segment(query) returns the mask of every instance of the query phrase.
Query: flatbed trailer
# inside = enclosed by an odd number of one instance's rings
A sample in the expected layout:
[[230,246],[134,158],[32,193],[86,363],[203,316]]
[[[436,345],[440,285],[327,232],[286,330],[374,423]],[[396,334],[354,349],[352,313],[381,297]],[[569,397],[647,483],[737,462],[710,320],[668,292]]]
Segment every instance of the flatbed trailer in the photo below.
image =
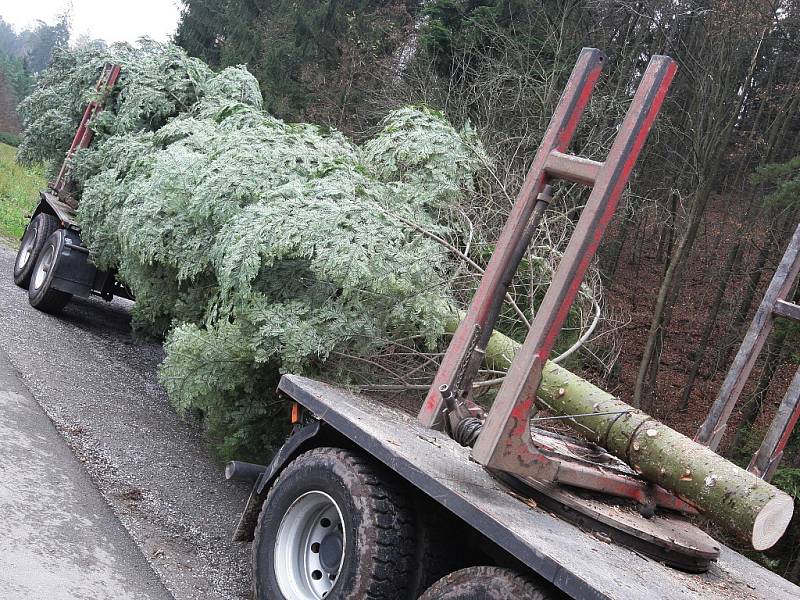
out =
[[129,289],[117,279],[114,271],[99,269],[91,261],[90,252],[82,240],[74,209],[60,199],[55,191],[49,188],[40,192],[40,200],[27,225],[20,244],[14,267],[14,280],[17,285],[28,290],[29,301],[33,307],[45,312],[56,313],[62,310],[73,297],[87,298],[93,295],[110,301],[115,297],[135,299]]
[[[605,58],[597,49],[583,49],[470,306],[452,340],[416,419],[375,399],[299,375],[283,375],[277,390],[291,402],[293,431],[268,466],[232,462],[225,476],[256,481],[234,536],[238,541],[253,541],[254,594],[257,600],[357,600],[378,598],[436,600],[540,600],[555,598],[626,600],[677,599],[787,600],[800,598],[800,588],[711,538],[688,519],[697,507],[613,462],[614,457],[578,440],[537,430],[529,420],[545,363],[672,79],[676,67],[669,57],[652,57],[606,161],[596,162],[566,152]],[[551,198],[550,183],[559,178],[594,188],[542,302],[488,414],[471,400],[473,379],[481,364],[508,285]]]
[[[546,598],[603,599],[691,599],[784,600],[800,598],[798,587],[700,532],[677,513],[692,513],[694,507],[613,465],[590,466],[535,452],[530,444],[533,434],[528,427],[508,429],[504,409],[519,423],[528,423],[531,407],[507,394],[487,416],[469,403],[468,392],[508,282],[550,198],[549,180],[561,178],[595,187],[576,230],[577,250],[566,253],[531,330],[546,341],[520,378],[511,369],[506,381],[530,389],[565,312],[591,258],[668,87],[674,67],[668,57],[653,57],[607,161],[601,163],[566,154],[570,140],[605,58],[598,50],[583,50],[472,305],[453,340],[417,419],[369,397],[297,375],[282,376],[278,389],[291,403],[293,431],[268,466],[232,462],[227,475],[255,481],[235,535],[239,541],[252,541],[256,600],[415,600],[542,600]],[[44,192],[23,238],[14,271],[15,282],[28,288],[31,305],[50,312],[59,311],[72,296],[132,297],[112,273],[96,269],[83,242],[68,191],[69,163],[67,159],[57,179]],[[88,121],[103,105],[90,102],[69,153],[92,142]],[[574,484],[571,491],[544,477],[538,484],[515,476],[521,472],[550,473],[558,469]],[[109,64],[98,82],[98,90],[111,90],[120,68]],[[477,445],[490,425],[493,438],[476,461]],[[645,518],[636,503],[651,511]]]
[[468,553],[491,544],[503,552],[495,562],[536,577],[544,594],[556,589],[576,600],[701,600],[712,599],[761,600],[798,600],[800,589],[792,583],[721,544],[719,557],[704,574],[687,573],[667,566],[590,529],[574,525],[532,501],[514,493],[480,465],[470,460],[470,451],[443,433],[423,426],[412,416],[365,396],[305,377],[286,375],[280,381],[279,390],[309,413],[309,421],[295,431],[257,481],[237,531],[238,540],[252,539],[257,516],[270,489],[284,468],[300,455],[322,446],[352,449],[379,462],[404,480],[407,492],[419,495],[457,518],[454,526],[476,532],[471,547],[443,545],[437,551],[458,554],[457,566],[470,564]]
[[88,104],[57,177],[40,194],[39,201],[26,227],[15,262],[13,275],[16,285],[28,289],[31,306],[46,312],[57,313],[74,297],[86,298],[93,294],[109,301],[116,297],[133,299],[131,292],[117,279],[114,271],[97,269],[90,259],[90,252],[81,239],[80,228],[76,218],[77,203],[72,199],[71,159],[78,150],[89,147],[94,135],[89,125],[92,117],[102,110],[106,98],[113,90],[122,68],[111,64],[105,66],[96,85],[97,98]]

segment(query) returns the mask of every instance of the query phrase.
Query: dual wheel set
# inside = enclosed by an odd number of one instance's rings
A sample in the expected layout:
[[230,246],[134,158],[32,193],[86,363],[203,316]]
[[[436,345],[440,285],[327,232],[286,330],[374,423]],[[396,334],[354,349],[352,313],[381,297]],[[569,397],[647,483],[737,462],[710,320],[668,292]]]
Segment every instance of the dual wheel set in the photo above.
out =
[[57,313],[73,298],[71,294],[53,288],[52,284],[59,258],[66,241],[66,230],[60,227],[59,222],[54,216],[46,213],[39,213],[30,222],[22,239],[15,262],[13,275],[15,283],[19,286],[28,289],[29,301],[33,307],[45,312]]
[[466,547],[457,543],[453,524],[427,505],[416,504],[402,482],[393,474],[371,459],[353,451],[323,446],[303,453],[287,466],[271,487],[260,514],[253,545],[254,582],[255,596],[258,600],[506,600],[547,600],[555,597],[549,589],[510,569],[493,566],[475,566],[449,572],[450,568],[472,564]]
[[[474,566],[466,546],[458,541],[461,527],[427,504],[415,501],[411,490],[393,474],[367,456],[348,450],[326,447],[306,451],[289,464],[270,488],[261,511],[253,542],[254,586],[256,600],[547,600],[554,597],[551,590],[511,569],[495,566]],[[73,298],[71,294],[54,288],[52,282],[68,235],[53,215],[39,212],[30,222],[22,239],[14,267],[14,282],[28,291],[31,306],[51,314],[59,311]]]

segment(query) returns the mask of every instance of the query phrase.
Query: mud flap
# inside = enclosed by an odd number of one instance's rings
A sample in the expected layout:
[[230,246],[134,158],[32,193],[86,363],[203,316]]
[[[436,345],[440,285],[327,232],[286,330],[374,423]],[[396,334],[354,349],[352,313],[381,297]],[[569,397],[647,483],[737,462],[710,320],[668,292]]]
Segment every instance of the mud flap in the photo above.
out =
[[264,501],[271,485],[286,465],[299,455],[306,451],[319,446],[326,446],[349,447],[353,445],[334,430],[321,421],[314,419],[309,423],[294,431],[274,456],[270,463],[256,481],[252,490],[233,536],[233,541],[244,542],[252,541],[259,514]]
[[91,263],[88,249],[83,244],[78,233],[72,230],[65,229],[63,235],[64,237],[59,256],[55,264],[56,269],[50,286],[54,289],[69,293],[75,296],[86,298],[91,294],[93,285],[98,275],[98,269]]

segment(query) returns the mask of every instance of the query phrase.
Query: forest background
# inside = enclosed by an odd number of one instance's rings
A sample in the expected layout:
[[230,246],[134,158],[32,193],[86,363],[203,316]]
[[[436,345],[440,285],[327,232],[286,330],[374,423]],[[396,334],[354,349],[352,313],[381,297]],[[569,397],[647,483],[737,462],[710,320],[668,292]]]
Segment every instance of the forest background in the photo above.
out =
[[[609,56],[605,71],[572,151],[602,160],[650,55],[667,53],[678,62],[678,74],[600,254],[593,298],[602,308],[602,318],[591,339],[569,358],[568,367],[690,436],[703,420],[800,215],[800,2],[725,0],[541,0],[184,0],[184,13],[175,36],[176,43],[216,68],[244,63],[258,79],[269,111],[284,119],[329,125],[359,140],[370,136],[388,111],[404,104],[424,104],[441,111],[457,125],[470,121],[492,158],[474,206],[463,209],[488,240],[515,194],[580,48],[598,46]],[[735,413],[720,451],[741,464],[747,464],[800,362],[799,327],[779,320]],[[54,26],[43,24],[19,34],[0,21],[0,130],[14,135],[20,127],[9,107],[26,95],[55,48],[69,42],[68,16]],[[791,580],[800,582],[800,521],[796,515],[790,534],[771,553],[756,557]],[[800,500],[800,434],[796,433],[774,482]],[[556,190],[556,208],[568,223],[574,221],[585,196],[574,190]],[[556,252],[566,240],[556,231],[547,243]]]

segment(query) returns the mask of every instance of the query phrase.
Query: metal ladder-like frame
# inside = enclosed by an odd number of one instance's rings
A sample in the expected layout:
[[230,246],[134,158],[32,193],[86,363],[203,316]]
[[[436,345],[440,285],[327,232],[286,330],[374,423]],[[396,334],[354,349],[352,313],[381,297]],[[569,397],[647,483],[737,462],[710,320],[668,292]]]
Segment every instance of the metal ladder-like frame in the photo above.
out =
[[95,92],[102,95],[88,103],[85,109],[81,120],[57,177],[49,186],[56,194],[63,192],[69,181],[70,160],[79,149],[87,148],[91,143],[94,133],[89,126],[89,122],[95,115],[103,110],[104,105],[107,94],[116,83],[122,68],[118,65],[106,64],[95,86]]
[[440,429],[448,425],[443,412],[446,404],[462,404],[469,400],[473,380],[478,370],[508,287],[530,242],[538,222],[550,200],[549,183],[557,178],[593,187],[589,198],[526,338],[505,378],[473,449],[473,458],[483,465],[525,477],[553,481],[560,465],[543,454],[532,444],[529,423],[543,368],[601,240],[676,71],[675,61],[665,56],[652,56],[606,160],[601,162],[566,154],[580,118],[588,102],[605,60],[603,53],[596,49],[583,49],[558,104],[465,318],[453,337],[419,415],[420,423]]
[[[789,302],[789,296],[800,274],[800,228],[799,224],[775,273],[728,373],[706,419],[697,432],[694,440],[717,450],[734,407],[740,396],[777,317],[782,317],[800,321],[800,306]],[[800,368],[798,368],[760,447],[751,460],[748,470],[763,479],[770,480],[781,459],[786,445],[800,415]]]

